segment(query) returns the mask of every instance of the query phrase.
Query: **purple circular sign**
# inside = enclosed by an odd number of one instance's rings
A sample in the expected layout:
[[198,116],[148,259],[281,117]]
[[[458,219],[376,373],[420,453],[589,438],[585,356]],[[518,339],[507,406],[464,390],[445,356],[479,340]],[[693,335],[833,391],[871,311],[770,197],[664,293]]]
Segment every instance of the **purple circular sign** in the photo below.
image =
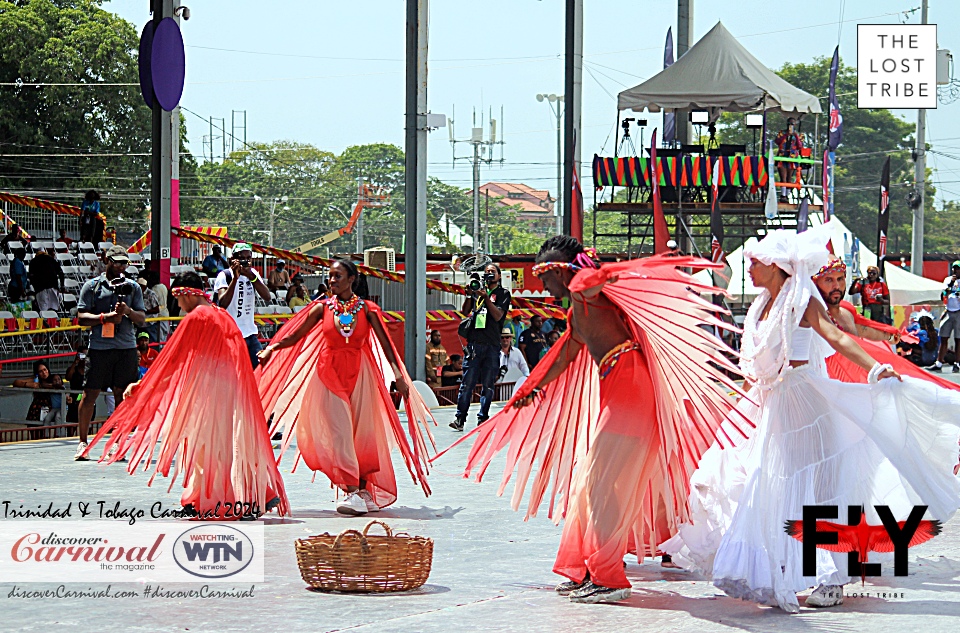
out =
[[153,108],[153,86],[151,78],[151,54],[153,42],[154,28],[152,20],[147,22],[143,29],[139,45],[138,64],[139,78],[142,96],[147,106]]
[[185,73],[185,56],[183,40],[178,24],[173,18],[164,18],[156,28],[153,37],[150,60],[151,76],[153,88],[153,92],[157,102],[165,110],[170,111],[177,107],[183,92]]

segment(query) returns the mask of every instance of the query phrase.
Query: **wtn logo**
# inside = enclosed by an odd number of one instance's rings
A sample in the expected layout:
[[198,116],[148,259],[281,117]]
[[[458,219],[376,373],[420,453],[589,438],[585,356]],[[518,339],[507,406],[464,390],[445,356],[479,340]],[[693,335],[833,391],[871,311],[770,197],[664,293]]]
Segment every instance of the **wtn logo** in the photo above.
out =
[[[188,561],[195,562],[199,558],[200,561],[207,562],[218,563],[222,560],[227,563],[232,558],[242,562],[243,559],[243,541],[236,542],[233,547],[228,543],[196,543],[181,541]],[[208,561],[208,554],[213,551],[213,557],[212,561]]]
[[942,531],[940,521],[921,520],[928,506],[914,506],[906,521],[897,522],[888,506],[874,506],[883,525],[867,525],[863,506],[848,506],[848,525],[817,520],[838,518],[838,506],[803,506],[803,520],[785,521],[785,532],[803,543],[803,576],[817,576],[816,549],[848,554],[848,576],[860,575],[864,583],[867,576],[875,577],[881,575],[881,565],[877,563],[866,563],[869,552],[894,553],[894,576],[908,576],[908,549],[931,539]]
[[219,524],[207,524],[193,527],[187,530],[176,539],[173,551],[174,560],[186,573],[203,578],[224,578],[238,573],[247,568],[256,557],[254,541],[242,530],[231,526]]

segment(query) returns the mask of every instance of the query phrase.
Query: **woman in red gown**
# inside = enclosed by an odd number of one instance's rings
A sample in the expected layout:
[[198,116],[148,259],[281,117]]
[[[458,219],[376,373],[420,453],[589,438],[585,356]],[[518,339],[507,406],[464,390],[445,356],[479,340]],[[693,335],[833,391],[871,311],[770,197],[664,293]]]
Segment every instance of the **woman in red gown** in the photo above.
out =
[[[167,477],[171,467],[175,468],[171,489],[179,472],[183,474],[183,514],[207,520],[252,519],[278,506],[279,514],[289,514],[289,505],[267,432],[267,424],[257,396],[257,388],[244,340],[232,316],[208,302],[202,280],[196,273],[184,273],[174,280],[171,291],[186,314],[143,379],[129,387],[123,401],[87,448],[87,452],[110,432],[101,461],[122,461],[130,453],[128,470],[132,475],[142,461],[144,470],[154,469],[149,484],[157,473]],[[152,461],[159,440],[159,455]]]
[[[381,320],[379,306],[356,295],[353,290],[359,274],[355,265],[348,260],[336,260],[330,269],[329,282],[333,296],[314,302],[288,323],[259,355],[262,365],[259,383],[265,413],[274,417],[273,432],[284,429],[283,453],[295,435],[299,456],[310,469],[324,473],[346,496],[337,504],[338,513],[361,516],[392,504],[397,499],[397,487],[390,455],[391,445],[398,445],[414,481],[428,494],[426,445],[419,423],[432,443],[427,423],[432,417],[399,359]],[[386,386],[393,380],[405,401],[411,442],[407,438]]]

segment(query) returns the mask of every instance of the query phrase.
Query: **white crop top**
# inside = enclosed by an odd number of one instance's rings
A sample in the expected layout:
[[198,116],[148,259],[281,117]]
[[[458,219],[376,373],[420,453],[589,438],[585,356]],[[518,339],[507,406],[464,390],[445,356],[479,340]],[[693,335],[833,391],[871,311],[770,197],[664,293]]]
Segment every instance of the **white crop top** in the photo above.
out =
[[812,328],[808,327],[798,327],[793,331],[790,348],[790,361],[809,361],[810,355],[810,349],[813,332]]

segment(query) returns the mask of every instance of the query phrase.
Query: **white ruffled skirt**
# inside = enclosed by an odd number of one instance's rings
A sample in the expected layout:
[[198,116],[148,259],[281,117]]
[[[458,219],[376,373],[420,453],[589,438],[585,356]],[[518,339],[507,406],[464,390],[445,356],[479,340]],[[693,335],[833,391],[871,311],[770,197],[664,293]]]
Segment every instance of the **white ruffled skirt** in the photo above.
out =
[[785,521],[801,519],[804,505],[838,505],[838,522],[846,523],[848,505],[864,506],[868,524],[881,523],[873,506],[888,505],[898,521],[906,519],[914,505],[928,505],[928,516],[946,521],[960,505],[960,483],[953,474],[960,421],[960,394],[917,379],[887,379],[875,385],[843,383],[823,377],[807,365],[789,370],[777,386],[761,395],[756,389],[749,396],[759,407],[744,400],[738,408],[756,422],[756,434],[740,446],[723,450],[717,443],[705,453],[691,480],[691,523],[681,526],[678,534],[660,547],[680,565],[712,577],[715,585],[731,596],[776,606],[793,613],[799,609],[796,593],[821,584],[840,585],[851,581],[847,573],[847,555],[817,550],[817,576],[802,576],[802,544],[784,532]]

